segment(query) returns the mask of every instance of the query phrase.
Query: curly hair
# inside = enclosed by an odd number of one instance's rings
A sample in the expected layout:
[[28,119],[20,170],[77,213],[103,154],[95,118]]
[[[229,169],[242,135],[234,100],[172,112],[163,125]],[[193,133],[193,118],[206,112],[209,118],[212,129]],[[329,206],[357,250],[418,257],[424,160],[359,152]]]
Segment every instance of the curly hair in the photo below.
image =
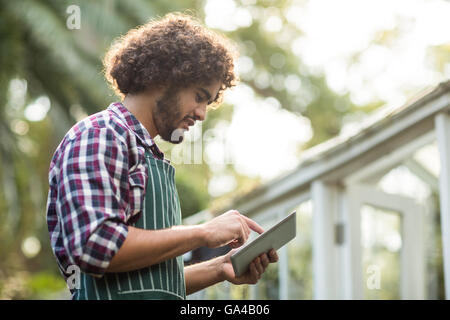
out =
[[236,85],[238,79],[234,72],[234,59],[238,56],[235,46],[224,37],[204,27],[191,16],[179,13],[170,13],[159,19],[153,20],[135,29],[130,30],[127,34],[117,40],[107,52],[103,61],[105,77],[118,95],[122,97],[128,94],[135,94],[152,87],[186,88],[194,84],[206,85],[213,81],[218,81],[222,83],[219,93],[212,105],[218,105],[222,100],[223,90]]

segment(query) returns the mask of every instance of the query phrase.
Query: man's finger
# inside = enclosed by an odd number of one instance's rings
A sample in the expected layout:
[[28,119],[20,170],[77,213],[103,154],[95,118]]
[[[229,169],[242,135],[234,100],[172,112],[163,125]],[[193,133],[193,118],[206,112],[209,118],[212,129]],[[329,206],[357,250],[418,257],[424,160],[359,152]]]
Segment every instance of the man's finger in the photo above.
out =
[[278,261],[278,257],[277,252],[273,249],[272,248],[269,252],[270,262],[276,262]]
[[253,261],[250,265],[250,276],[252,280],[250,281],[254,284],[256,284],[260,276],[259,277],[258,271],[256,267],[254,262]]
[[250,237],[251,231],[250,227],[248,225],[244,219],[245,227],[246,225],[247,236]]
[[264,229],[257,223],[253,220],[241,214],[241,215],[244,219],[247,224],[250,228],[251,229],[256,232],[260,234],[264,232]]
[[238,239],[236,239],[232,241],[228,244],[231,248],[237,248],[241,246],[242,244]]
[[242,225],[241,223],[242,233],[242,238],[244,244],[247,240],[249,236],[250,232],[248,231],[248,227],[244,222]]
[[257,268],[258,274],[259,276],[263,274],[264,273],[264,269],[261,263],[261,261],[260,257],[257,257],[254,262],[255,262],[256,270]]
[[266,269],[270,262],[268,257],[267,254],[263,253],[265,254],[260,255],[261,262],[263,266],[264,269]]

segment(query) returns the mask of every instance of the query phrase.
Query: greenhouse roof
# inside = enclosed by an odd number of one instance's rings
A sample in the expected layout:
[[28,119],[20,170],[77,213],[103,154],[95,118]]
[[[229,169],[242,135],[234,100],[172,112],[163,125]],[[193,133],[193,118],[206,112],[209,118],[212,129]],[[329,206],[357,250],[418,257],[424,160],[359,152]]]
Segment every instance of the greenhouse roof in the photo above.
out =
[[229,208],[234,208],[249,213],[290,194],[297,193],[309,188],[311,182],[318,179],[332,182],[336,182],[372,163],[390,154],[398,152],[402,147],[416,141],[416,148],[421,141],[420,138],[434,130],[434,116],[441,112],[448,112],[450,108],[450,80],[441,83],[434,87],[424,90],[399,107],[385,107],[378,110],[361,122],[357,129],[338,136],[303,152],[298,166],[293,170],[258,187],[249,193],[233,200]]

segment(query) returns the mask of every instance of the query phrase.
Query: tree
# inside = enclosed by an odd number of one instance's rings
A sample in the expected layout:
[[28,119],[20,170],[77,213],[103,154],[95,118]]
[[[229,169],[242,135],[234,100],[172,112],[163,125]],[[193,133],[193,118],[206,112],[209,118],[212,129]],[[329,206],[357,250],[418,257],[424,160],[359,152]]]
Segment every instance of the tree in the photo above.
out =
[[[117,99],[102,77],[102,57],[113,40],[132,28],[167,12],[190,10],[202,20],[206,19],[203,7],[207,1],[169,1],[157,0],[153,1],[137,0],[130,1],[104,0],[97,1],[79,0],[80,28],[69,29],[68,22],[77,11],[67,10],[73,3],[67,0],[37,0],[15,1],[0,0],[0,69],[0,161],[0,264],[0,298],[2,281],[15,274],[15,270],[49,270],[55,273],[57,269],[50,248],[44,213],[48,186],[47,178],[49,162],[56,147],[67,130],[83,116],[103,109],[111,102]],[[311,119],[314,135],[306,147],[314,145],[339,133],[345,115],[357,110],[365,112],[374,109],[377,104],[362,108],[351,103],[348,96],[341,96],[328,89],[324,77],[313,75],[292,51],[289,44],[302,33],[282,16],[292,1],[285,0],[275,3],[267,0],[244,6],[244,1],[236,2],[237,7],[251,11],[253,15],[252,23],[224,33],[237,43],[242,55],[249,58],[254,67],[241,75],[242,81],[251,87],[258,96],[273,97],[279,101],[282,107],[296,114],[301,114]],[[208,181],[214,174],[206,162],[199,165],[177,164],[177,180],[184,214],[189,215],[210,206],[212,198],[207,194]],[[236,174],[230,164],[226,170],[239,181],[237,189],[218,200],[225,201],[256,185],[259,181]],[[225,105],[210,113],[203,126],[204,130],[214,127],[218,119],[231,119],[233,106]],[[22,252],[23,239],[35,235],[42,244],[42,250],[36,257],[27,259]],[[46,117],[39,121],[31,121],[24,115],[31,104],[49,107]],[[282,23],[282,30],[274,32],[265,30],[263,26],[272,15],[278,17]],[[167,151],[172,147],[162,144]],[[21,297],[20,291],[15,297]]]

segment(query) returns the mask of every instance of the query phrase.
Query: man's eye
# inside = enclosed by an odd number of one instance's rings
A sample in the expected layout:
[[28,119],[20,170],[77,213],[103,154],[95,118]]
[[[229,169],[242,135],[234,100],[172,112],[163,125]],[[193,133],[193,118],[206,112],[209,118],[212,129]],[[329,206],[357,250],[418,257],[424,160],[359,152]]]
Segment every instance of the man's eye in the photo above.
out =
[[202,102],[203,101],[203,97],[199,94],[197,92],[196,97],[196,101],[198,102]]

